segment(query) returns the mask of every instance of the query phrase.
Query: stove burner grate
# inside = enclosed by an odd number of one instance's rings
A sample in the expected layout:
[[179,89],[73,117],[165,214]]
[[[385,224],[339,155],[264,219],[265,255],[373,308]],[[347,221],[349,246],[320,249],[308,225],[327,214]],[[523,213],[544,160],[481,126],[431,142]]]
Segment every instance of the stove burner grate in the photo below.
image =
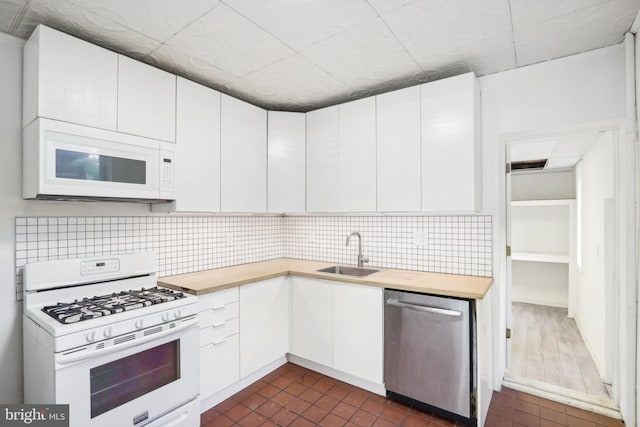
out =
[[69,324],[141,308],[153,305],[180,299],[186,296],[181,292],[177,292],[167,289],[155,287],[154,288],[146,289],[123,291],[117,293],[89,298],[77,299],[71,302],[60,302],[55,305],[42,307],[42,311],[63,324]]

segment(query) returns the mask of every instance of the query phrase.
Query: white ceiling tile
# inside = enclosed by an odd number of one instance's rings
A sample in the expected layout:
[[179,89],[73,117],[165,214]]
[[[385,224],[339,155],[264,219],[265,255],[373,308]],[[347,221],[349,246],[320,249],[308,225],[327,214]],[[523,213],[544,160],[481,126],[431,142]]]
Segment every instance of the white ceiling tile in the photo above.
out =
[[511,14],[509,0],[447,0],[443,5],[443,12],[451,29],[450,34],[457,39],[467,39],[476,40],[489,38],[512,31]]
[[581,158],[582,156],[596,140],[598,140],[601,134],[599,133],[595,133],[591,134],[584,134],[576,136],[561,138],[558,142],[551,153],[551,157],[576,157]]
[[225,3],[257,24],[294,49],[299,51],[311,45],[376,17],[376,13],[370,5],[364,0],[333,0],[311,1],[273,0],[224,0]]
[[328,98],[344,97],[350,95],[347,86],[307,59],[298,54],[296,54],[258,70],[243,77],[242,80],[249,82],[278,94],[278,98],[285,98],[289,103],[309,105],[322,102]]
[[448,22],[443,9],[443,3],[418,0],[382,16],[393,33],[425,72],[442,71],[450,65],[464,63],[462,59],[452,36],[452,29]]
[[224,4],[221,4],[167,41],[167,45],[175,49],[181,50],[204,61],[235,75],[241,76],[263,67],[293,54],[292,50],[268,33]]
[[144,60],[149,63],[172,73],[177,74],[200,83],[217,88],[222,86],[227,83],[238,78],[238,77],[197,58],[189,55],[182,51],[163,45],[149,55]]
[[549,158],[544,168],[545,170],[552,169],[565,168],[569,168],[573,167],[580,161],[580,157],[559,157],[555,158]]
[[27,38],[38,24],[44,24],[113,50],[138,59],[142,58],[157,48],[160,43],[90,11],[80,8],[65,0],[50,1],[46,0],[31,0],[28,9],[14,34],[20,37]]
[[513,25],[514,29],[524,28],[554,18],[568,14],[606,2],[607,0],[534,0],[510,0]]
[[10,32],[12,24],[17,15],[26,4],[26,0],[2,0],[0,3],[0,31],[5,32]]
[[101,0],[70,0],[75,4],[156,40],[163,42],[213,8],[219,4],[219,0],[189,0],[188,5],[174,0],[111,0],[107,1]]
[[516,60],[513,34],[509,32],[488,39],[480,40],[470,40],[466,38],[462,40],[456,40],[456,45],[461,55],[477,76],[489,74],[511,69],[516,68]]
[[279,98],[276,91],[264,88],[239,78],[224,85],[224,92],[232,96],[242,99],[254,104],[259,105],[263,108],[275,108],[275,103]]
[[[379,14],[383,15],[400,8],[417,0],[367,0],[376,10]],[[433,2],[438,0],[430,0]]]
[[303,51],[303,55],[355,90],[366,89],[381,85],[393,84],[403,80],[410,79],[423,75],[422,71],[411,57],[402,47],[394,36],[380,19],[376,19],[323,41]]
[[520,143],[512,144],[510,147],[510,161],[514,162],[547,159],[553,150],[557,140],[555,137],[551,139],[541,140],[533,142]]
[[637,13],[637,0],[611,0],[607,2],[542,22],[538,24],[514,31],[514,36],[518,66],[526,65],[557,58],[619,43],[623,39],[624,30],[629,28]]

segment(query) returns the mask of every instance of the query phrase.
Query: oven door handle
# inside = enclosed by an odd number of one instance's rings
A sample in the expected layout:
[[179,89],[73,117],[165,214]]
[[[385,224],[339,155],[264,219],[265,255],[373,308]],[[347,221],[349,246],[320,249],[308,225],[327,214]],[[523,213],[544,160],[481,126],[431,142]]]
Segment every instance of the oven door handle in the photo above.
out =
[[56,365],[67,365],[79,362],[88,359],[122,351],[134,347],[147,343],[151,341],[177,334],[189,328],[196,327],[198,323],[197,318],[194,318],[181,321],[180,325],[173,328],[136,339],[120,344],[112,345],[99,350],[84,352],[79,351],[68,355],[58,355],[55,359]]

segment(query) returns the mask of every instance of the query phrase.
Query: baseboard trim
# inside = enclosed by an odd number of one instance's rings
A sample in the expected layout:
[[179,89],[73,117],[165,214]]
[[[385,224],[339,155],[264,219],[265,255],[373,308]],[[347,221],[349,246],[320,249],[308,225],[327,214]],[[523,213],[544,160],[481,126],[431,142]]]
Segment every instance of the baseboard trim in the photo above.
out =
[[386,396],[386,391],[384,384],[380,384],[351,375],[343,372],[300,357],[292,354],[287,354],[287,359],[292,363],[344,382],[371,392],[382,396]]
[[201,413],[203,413],[247,387],[273,371],[283,365],[287,363],[287,359],[285,355],[280,357],[266,366],[224,389],[211,396],[201,399],[200,405]]
[[530,379],[506,373],[502,383],[503,386],[516,390],[551,400],[616,419],[622,419],[620,411],[614,401],[589,395],[576,391]]

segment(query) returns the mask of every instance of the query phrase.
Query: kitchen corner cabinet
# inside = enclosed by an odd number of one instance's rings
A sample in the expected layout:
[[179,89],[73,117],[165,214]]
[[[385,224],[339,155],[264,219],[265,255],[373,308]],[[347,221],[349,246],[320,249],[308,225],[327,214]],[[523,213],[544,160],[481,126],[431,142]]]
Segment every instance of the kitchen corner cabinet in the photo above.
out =
[[339,202],[338,207],[340,212],[376,212],[376,111],[375,96],[338,105],[339,115],[339,148],[338,152],[339,166]]
[[378,287],[349,284],[341,282],[334,282],[333,290],[333,368],[370,381],[379,384],[383,383],[383,289]]
[[306,212],[339,212],[339,111],[338,106],[333,106],[306,113],[307,125],[306,205]]
[[200,332],[200,395],[202,399],[209,397],[240,380],[239,310],[239,288],[231,288],[198,297],[199,312],[198,317]]
[[305,212],[305,186],[306,118],[304,113],[299,113],[268,111],[268,139],[267,143],[268,155],[268,212],[279,213],[292,213]]
[[420,86],[415,86],[376,96],[377,112],[377,210],[381,212],[416,212],[421,210],[421,147]]
[[267,209],[267,111],[260,108],[226,95],[222,95],[221,106],[221,212],[265,213]]
[[118,82],[118,55],[112,52],[45,26],[39,25],[24,46],[23,93],[23,126],[26,126],[38,117],[42,117],[115,131],[117,122]]
[[161,212],[220,212],[220,93],[211,89],[182,78],[178,76],[177,81],[176,101],[176,148],[177,154],[175,168],[175,201],[164,204],[153,204],[151,210]]
[[422,204],[422,211],[449,212],[474,212],[480,209],[481,171],[480,93],[477,81],[473,73],[466,74],[420,85],[421,105]]
[[291,353],[295,355],[326,366],[331,367],[333,362],[333,331],[332,322],[333,290],[331,282],[308,278],[293,276],[292,280],[291,301]]
[[122,132],[175,143],[176,119],[176,76],[125,56],[119,54],[118,69],[118,131]]
[[382,288],[307,278],[294,276],[292,280],[291,321],[291,353],[295,355],[320,364],[378,384],[382,384],[383,362],[383,307]]
[[289,347],[290,277],[284,276],[241,286],[239,290],[240,298],[240,378],[246,377],[287,354]]

